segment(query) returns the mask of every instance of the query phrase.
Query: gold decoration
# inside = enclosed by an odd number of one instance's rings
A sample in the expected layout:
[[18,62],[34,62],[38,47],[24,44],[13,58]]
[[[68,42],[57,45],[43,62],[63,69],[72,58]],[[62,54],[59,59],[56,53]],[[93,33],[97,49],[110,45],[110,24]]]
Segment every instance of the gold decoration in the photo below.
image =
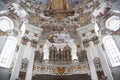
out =
[[99,5],[100,5],[99,1],[96,1],[95,4],[95,8],[99,9],[100,8]]
[[94,44],[98,44],[99,43],[99,39],[98,36],[95,36],[91,38],[91,41],[95,42],[94,43]]
[[6,35],[4,34],[6,33],[0,30],[0,36]]
[[31,13],[29,13],[29,17],[28,20],[29,18],[29,23],[35,26],[38,26],[38,24],[42,23],[40,22],[45,20],[42,20],[42,18],[38,15]]
[[16,47],[16,51],[17,53],[19,49],[19,45],[17,45]]
[[31,70],[36,70],[36,67],[37,66],[33,65],[33,69]]
[[62,19],[62,15],[58,15],[57,18],[58,21],[61,21]]
[[86,14],[81,15],[79,19],[81,25],[83,26],[89,23],[90,21],[89,22],[90,18],[90,14],[88,13],[84,13]]
[[43,48],[43,45],[40,45],[40,48]]
[[41,70],[45,70],[45,66],[43,64],[41,67]]
[[64,9],[64,0],[52,0],[52,3],[51,8],[54,9]]
[[36,48],[37,47],[38,41],[36,40],[31,40],[31,47]]
[[80,45],[77,45],[77,48],[80,48]]
[[65,68],[63,67],[58,67],[57,69],[58,73],[62,75],[65,71]]
[[29,34],[30,31],[26,30],[25,33],[28,34]]
[[89,45],[89,41],[91,40],[88,39],[86,39],[83,41],[82,42],[84,46],[84,47],[88,47]]
[[35,35],[33,36],[38,37],[38,34],[36,33],[33,34]]
[[82,33],[82,36],[85,37],[87,35],[84,33]]
[[77,67],[78,70],[82,70],[82,67],[80,66]]
[[30,39],[26,37],[22,37],[21,42],[22,44],[26,45],[29,40]]
[[95,30],[91,30],[91,33],[95,33]]

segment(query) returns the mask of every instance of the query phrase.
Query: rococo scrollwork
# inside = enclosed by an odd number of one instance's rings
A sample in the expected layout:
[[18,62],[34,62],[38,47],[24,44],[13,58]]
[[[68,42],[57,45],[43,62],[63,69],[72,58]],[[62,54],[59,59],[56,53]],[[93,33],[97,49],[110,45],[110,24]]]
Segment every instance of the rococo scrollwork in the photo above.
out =
[[24,45],[26,45],[29,40],[29,37],[28,39],[25,35],[23,38],[22,36],[21,43]]
[[38,43],[38,41],[34,39],[35,40],[31,40],[31,47],[36,48]]
[[91,38],[91,42],[92,40],[94,44],[98,44],[99,43],[99,39],[98,36],[95,36]]
[[84,47],[88,47],[89,46],[89,42],[90,40],[89,39],[85,39],[83,42]]

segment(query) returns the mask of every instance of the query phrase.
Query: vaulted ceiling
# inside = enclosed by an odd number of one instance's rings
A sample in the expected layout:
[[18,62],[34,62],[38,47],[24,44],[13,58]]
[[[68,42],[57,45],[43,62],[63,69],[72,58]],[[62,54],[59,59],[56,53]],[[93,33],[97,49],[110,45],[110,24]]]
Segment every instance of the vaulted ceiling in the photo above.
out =
[[[67,34],[69,34],[72,39],[77,40],[74,42],[78,42],[80,40],[77,34],[77,33],[76,29],[82,27],[83,27],[93,22],[94,22],[96,17],[101,17],[99,16],[103,15],[107,8],[108,7],[112,6],[111,5],[105,1],[101,0],[23,0],[15,1],[15,3],[13,3],[12,4],[12,0],[5,0],[1,2],[3,5],[3,2],[7,3],[4,8],[8,7],[9,13],[11,17],[12,18],[18,20],[22,22],[27,22],[32,25],[43,29],[42,35],[40,39],[40,40],[44,40],[50,36],[50,34],[58,33],[58,34],[62,33]],[[1,7],[3,7],[2,4]],[[9,3],[10,1],[11,3]]]

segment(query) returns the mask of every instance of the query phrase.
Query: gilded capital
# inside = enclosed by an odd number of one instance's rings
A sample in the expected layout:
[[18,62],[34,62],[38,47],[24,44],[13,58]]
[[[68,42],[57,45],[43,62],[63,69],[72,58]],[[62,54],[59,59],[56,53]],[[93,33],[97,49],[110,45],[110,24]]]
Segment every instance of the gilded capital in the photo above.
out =
[[36,40],[31,40],[31,47],[36,48],[37,47],[38,41]]
[[88,39],[86,39],[83,41],[82,42],[84,46],[84,47],[88,47],[89,45],[89,41],[91,40]]
[[94,44],[98,44],[99,43],[99,39],[98,36],[95,36],[91,38],[91,42],[92,40]]
[[28,39],[25,35],[23,38],[22,36],[21,43],[24,45],[26,45],[29,40],[29,37]]

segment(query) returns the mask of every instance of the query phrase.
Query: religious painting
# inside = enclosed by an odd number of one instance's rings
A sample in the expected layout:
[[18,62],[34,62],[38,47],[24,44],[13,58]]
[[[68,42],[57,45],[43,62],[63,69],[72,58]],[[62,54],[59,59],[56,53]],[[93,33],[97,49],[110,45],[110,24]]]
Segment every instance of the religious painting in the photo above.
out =
[[52,43],[67,43],[71,41],[72,40],[69,35],[65,34],[53,34],[49,36],[48,41]]

